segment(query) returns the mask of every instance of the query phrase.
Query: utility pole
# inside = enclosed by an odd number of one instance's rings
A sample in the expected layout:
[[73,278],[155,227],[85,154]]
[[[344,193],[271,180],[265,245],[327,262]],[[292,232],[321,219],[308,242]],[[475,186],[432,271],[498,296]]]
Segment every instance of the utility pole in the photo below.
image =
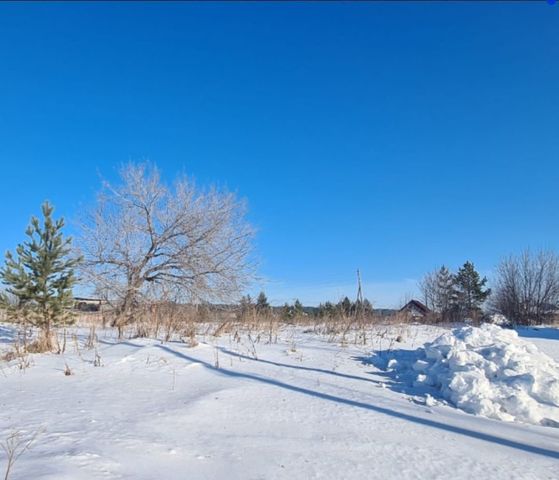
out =
[[360,318],[364,306],[363,303],[362,287],[360,271],[361,270],[357,269],[357,278],[358,286],[356,304],[356,315],[359,319]]

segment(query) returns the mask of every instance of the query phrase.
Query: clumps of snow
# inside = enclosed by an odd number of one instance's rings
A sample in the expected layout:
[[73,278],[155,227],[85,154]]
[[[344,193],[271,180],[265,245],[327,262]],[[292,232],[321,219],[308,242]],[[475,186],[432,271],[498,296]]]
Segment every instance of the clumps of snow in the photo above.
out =
[[505,421],[518,421],[526,423],[559,427],[559,365],[538,350],[534,344],[520,339],[515,331],[501,328],[496,325],[485,324],[479,328],[468,326],[445,333],[432,342],[417,350],[413,359],[393,359],[388,362],[387,369],[394,371],[400,376],[407,374],[414,387],[429,387],[455,406],[467,412]]
[[489,317],[489,323],[492,323],[499,326],[504,327],[510,325],[509,321],[504,315],[500,314],[491,314]]
[[431,395],[427,394],[425,400],[425,405],[428,406],[434,406],[438,403]]

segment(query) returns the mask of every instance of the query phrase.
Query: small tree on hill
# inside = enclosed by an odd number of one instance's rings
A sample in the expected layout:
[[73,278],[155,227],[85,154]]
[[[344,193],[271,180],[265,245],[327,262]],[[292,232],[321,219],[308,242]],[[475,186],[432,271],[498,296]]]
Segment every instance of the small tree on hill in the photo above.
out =
[[462,314],[469,316],[478,314],[483,304],[491,293],[491,289],[484,288],[487,281],[487,277],[482,279],[472,263],[467,261],[458,271],[455,277],[456,300],[458,311]]
[[5,308],[14,316],[22,315],[23,319],[40,328],[43,336],[42,346],[46,350],[52,350],[52,328],[58,324],[67,323],[71,318],[70,308],[73,302],[72,289],[75,282],[74,269],[80,259],[70,257],[72,239],[63,237],[62,230],[64,223],[63,219],[52,220],[53,207],[47,201],[41,206],[44,218],[42,226],[36,216],[32,218],[26,234],[30,239],[16,247],[16,256],[7,251],[5,265],[0,271],[0,278],[7,288],[0,300]]

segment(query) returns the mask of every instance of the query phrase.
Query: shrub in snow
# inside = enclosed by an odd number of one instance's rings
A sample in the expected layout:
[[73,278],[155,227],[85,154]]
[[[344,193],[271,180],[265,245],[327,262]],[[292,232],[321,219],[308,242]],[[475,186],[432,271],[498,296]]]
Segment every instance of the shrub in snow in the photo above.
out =
[[467,412],[507,421],[518,421],[542,425],[559,426],[559,365],[546,355],[538,351],[534,344],[520,339],[515,331],[503,329],[495,325],[485,324],[481,328],[463,327],[444,334],[417,350],[414,360],[390,360],[386,368],[408,375],[414,386],[430,387],[438,391],[449,402]]

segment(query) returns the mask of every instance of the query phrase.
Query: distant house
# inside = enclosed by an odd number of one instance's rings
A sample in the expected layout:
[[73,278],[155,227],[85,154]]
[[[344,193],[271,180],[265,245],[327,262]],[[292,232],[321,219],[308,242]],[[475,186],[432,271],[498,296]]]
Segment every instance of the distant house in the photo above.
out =
[[100,299],[89,298],[79,297],[74,297],[74,309],[79,311],[86,312],[96,312],[101,310],[102,305],[106,303],[106,302]]
[[400,309],[400,312],[408,315],[412,318],[416,319],[423,318],[431,312],[430,309],[421,302],[413,299],[410,301]]

